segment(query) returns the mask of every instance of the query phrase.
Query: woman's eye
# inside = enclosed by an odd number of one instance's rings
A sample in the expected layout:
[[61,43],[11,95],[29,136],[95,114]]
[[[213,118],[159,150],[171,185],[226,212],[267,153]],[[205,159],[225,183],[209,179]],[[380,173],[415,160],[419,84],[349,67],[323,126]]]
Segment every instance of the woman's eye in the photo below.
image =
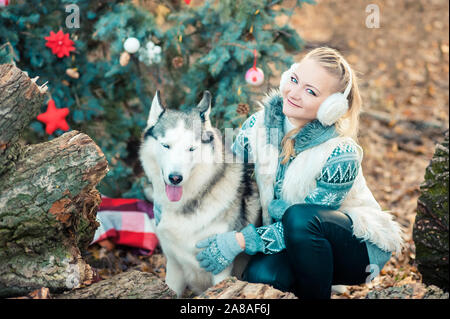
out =
[[160,144],[165,148],[170,149],[170,146],[166,144],[162,143]]
[[292,76],[291,77],[291,81],[297,84],[298,84],[298,82],[296,78]]
[[308,92],[313,95],[316,96],[316,94],[314,93],[315,92],[310,89],[307,89]]

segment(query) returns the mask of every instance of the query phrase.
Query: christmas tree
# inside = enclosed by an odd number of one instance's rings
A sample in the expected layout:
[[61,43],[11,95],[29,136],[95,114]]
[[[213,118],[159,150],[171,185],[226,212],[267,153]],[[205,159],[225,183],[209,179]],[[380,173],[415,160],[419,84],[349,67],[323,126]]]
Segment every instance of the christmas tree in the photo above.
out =
[[[142,185],[146,183],[137,156],[140,140],[154,93],[159,88],[163,99],[170,108],[187,109],[197,104],[204,90],[209,90],[213,97],[211,117],[214,125],[220,129],[227,127],[239,127],[253,109],[257,100],[272,87],[270,79],[277,76],[293,62],[292,55],[302,49],[303,43],[297,32],[287,24],[281,26],[275,22],[276,17],[292,14],[303,2],[314,3],[310,0],[291,1],[287,10],[281,0],[251,0],[195,1],[138,1],[38,0],[26,1],[14,0],[0,8],[0,63],[14,63],[33,78],[39,76],[38,84],[49,83],[49,100],[53,100],[57,108],[69,108],[69,113],[66,118],[69,127],[86,133],[99,145],[108,160],[110,171],[98,186],[99,192],[112,197],[130,197],[143,198]],[[51,139],[64,133],[60,128],[49,135],[45,132],[45,125],[36,119],[24,133],[25,142],[36,143]],[[260,87],[248,84],[256,80],[262,70],[264,81]],[[247,83],[245,77],[247,70],[255,73]],[[42,105],[42,114],[48,106]]]

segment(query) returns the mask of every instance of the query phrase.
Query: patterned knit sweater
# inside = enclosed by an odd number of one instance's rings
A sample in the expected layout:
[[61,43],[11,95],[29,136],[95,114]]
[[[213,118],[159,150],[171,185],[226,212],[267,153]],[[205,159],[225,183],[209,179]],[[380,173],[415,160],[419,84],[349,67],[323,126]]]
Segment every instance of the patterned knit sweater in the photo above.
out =
[[[322,168],[320,176],[316,180],[316,188],[304,199],[305,203],[318,204],[329,208],[335,210],[339,209],[347,194],[351,188],[358,173],[359,168],[358,153],[354,146],[348,145],[346,146],[338,146],[333,151]],[[267,254],[273,254],[285,249],[284,233],[282,224],[280,220],[283,213],[290,206],[282,200],[278,200],[275,206],[269,205],[269,210],[279,210],[280,219],[276,220],[272,224],[256,228],[252,224],[242,230],[245,239],[246,253],[253,254],[260,252]],[[252,159],[252,152],[246,134],[246,130],[254,125],[255,121],[255,115],[251,115],[244,123],[232,146],[232,150],[237,156],[244,153],[244,160]],[[366,240],[370,263],[378,266],[379,271],[391,256],[391,252],[386,252]],[[326,138],[333,137],[323,134],[326,129],[315,121],[305,125],[298,134],[300,138],[302,134],[308,137],[318,134]],[[283,165],[280,158],[278,162],[278,166],[276,180],[274,187],[274,193],[275,199],[280,199],[281,189],[285,172],[292,159]],[[283,127],[284,135],[294,127],[285,116]]]

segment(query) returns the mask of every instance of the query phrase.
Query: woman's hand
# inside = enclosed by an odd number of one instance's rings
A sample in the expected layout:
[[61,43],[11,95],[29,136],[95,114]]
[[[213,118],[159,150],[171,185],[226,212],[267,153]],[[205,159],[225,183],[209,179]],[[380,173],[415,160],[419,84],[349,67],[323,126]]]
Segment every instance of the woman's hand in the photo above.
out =
[[237,240],[239,244],[243,251],[244,249],[245,251],[245,239],[242,233],[240,232],[236,232],[236,240]]

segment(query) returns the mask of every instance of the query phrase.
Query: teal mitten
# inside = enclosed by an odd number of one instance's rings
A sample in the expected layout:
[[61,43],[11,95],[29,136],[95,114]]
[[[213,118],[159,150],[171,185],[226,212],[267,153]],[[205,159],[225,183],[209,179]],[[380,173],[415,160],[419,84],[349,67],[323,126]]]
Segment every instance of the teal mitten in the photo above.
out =
[[201,252],[196,255],[196,258],[199,262],[201,267],[203,267],[206,271],[211,272],[215,275],[221,272],[232,263],[236,256],[243,251],[236,238],[236,231],[233,231],[211,236],[197,243],[196,248],[204,248]]

